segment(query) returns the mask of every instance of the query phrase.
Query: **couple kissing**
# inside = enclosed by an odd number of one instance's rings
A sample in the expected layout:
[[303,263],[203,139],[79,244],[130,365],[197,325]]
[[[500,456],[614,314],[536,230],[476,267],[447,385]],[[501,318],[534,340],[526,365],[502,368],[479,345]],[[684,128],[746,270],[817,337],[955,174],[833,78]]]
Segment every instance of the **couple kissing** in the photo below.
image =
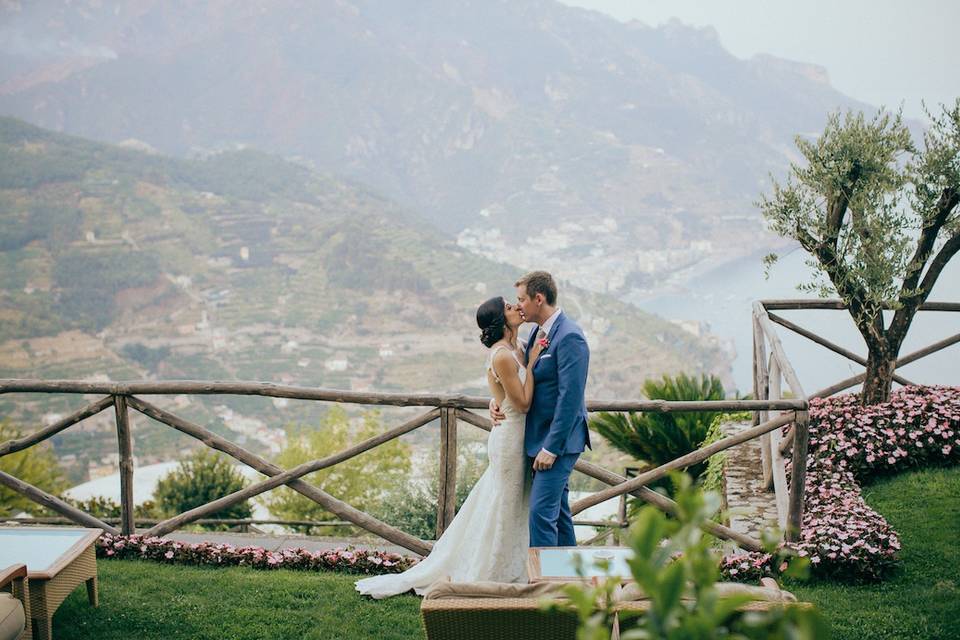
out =
[[[558,288],[552,276],[545,271],[533,271],[516,281],[516,304],[497,296],[481,304],[476,313],[481,342],[487,347],[486,374],[491,397],[489,411],[494,424],[487,441],[488,465],[448,528],[442,534],[427,557],[403,573],[374,576],[356,582],[357,592],[379,599],[413,590],[421,596],[436,580],[514,582],[527,582],[526,561],[529,547],[576,546],[574,527],[568,500],[568,479],[580,454],[590,445],[584,394],[589,362],[589,348],[581,328],[558,307]],[[519,341],[519,329],[523,323],[535,323],[526,345]]]

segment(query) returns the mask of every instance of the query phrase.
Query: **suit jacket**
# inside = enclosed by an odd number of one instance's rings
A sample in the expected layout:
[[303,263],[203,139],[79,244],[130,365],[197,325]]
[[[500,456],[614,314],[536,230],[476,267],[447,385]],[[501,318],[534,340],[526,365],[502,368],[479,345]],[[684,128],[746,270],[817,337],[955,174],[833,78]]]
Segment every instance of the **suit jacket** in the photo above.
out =
[[[533,369],[535,384],[533,399],[526,417],[524,447],[526,455],[534,458],[542,447],[555,455],[584,452],[585,447],[590,447],[585,398],[585,390],[589,361],[589,349],[582,330],[574,321],[561,312],[548,334],[549,346],[540,355]],[[537,337],[535,332],[527,345],[527,358]]]

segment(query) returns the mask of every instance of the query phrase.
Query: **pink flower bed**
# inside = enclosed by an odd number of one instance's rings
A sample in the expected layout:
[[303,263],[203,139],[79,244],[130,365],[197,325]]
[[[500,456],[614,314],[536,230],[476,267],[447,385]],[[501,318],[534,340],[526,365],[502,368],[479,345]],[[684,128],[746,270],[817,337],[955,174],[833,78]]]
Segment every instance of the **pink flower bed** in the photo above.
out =
[[247,566],[259,569],[276,569],[323,570],[365,574],[376,573],[399,573],[416,564],[415,558],[394,553],[349,547],[313,552],[299,548],[269,551],[259,547],[236,547],[232,545],[203,542],[194,544],[156,537],[130,536],[114,536],[106,532],[97,542],[96,550],[98,558],[145,559],[174,564],[226,566]]
[[[893,392],[889,402],[864,408],[858,407],[858,396],[851,394],[810,401],[810,435],[805,506],[801,538],[794,548],[800,555],[809,557],[813,574],[860,581],[883,579],[896,565],[900,542],[891,526],[863,500],[860,485],[875,477],[897,473],[912,468],[960,463],[960,388],[931,386],[903,388]],[[725,556],[720,570],[726,579],[752,581],[775,572],[769,554],[744,553]]]

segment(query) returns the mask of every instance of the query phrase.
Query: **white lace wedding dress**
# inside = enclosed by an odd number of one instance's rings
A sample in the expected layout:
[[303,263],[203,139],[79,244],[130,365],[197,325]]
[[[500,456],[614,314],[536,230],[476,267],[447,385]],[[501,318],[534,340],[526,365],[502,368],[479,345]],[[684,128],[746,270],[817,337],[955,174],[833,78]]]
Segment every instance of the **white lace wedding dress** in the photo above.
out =
[[[459,511],[426,558],[403,573],[379,575],[356,581],[356,588],[360,593],[379,599],[413,590],[421,596],[434,581],[448,578],[455,582],[482,581],[513,582],[528,582],[526,564],[529,540],[528,520],[530,483],[524,447],[525,414],[517,413],[506,398],[501,405],[507,418],[490,432],[487,443],[488,465]],[[517,362],[521,383],[526,379],[526,369]],[[493,356],[504,346],[492,350],[486,366],[491,370]]]

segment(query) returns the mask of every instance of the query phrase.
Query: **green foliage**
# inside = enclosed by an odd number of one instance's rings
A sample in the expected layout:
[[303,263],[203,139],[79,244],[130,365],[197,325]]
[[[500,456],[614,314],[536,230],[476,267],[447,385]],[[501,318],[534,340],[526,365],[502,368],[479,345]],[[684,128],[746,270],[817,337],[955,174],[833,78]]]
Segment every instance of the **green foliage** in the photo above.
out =
[[272,155],[251,149],[219,153],[188,163],[172,163],[166,167],[174,180],[196,189],[253,201],[265,201],[275,197],[281,197],[302,201],[309,201],[315,198],[309,189],[312,175],[308,169]]
[[[58,465],[56,458],[48,443],[42,443],[18,452],[0,457],[0,471],[13,476],[22,481],[55,495],[67,488],[62,472]],[[5,486],[0,486],[0,517],[9,517],[23,511],[35,515],[45,515],[45,508],[41,505]],[[4,420],[0,425],[0,443],[19,438],[24,434]]]
[[424,293],[430,290],[430,281],[420,274],[410,262],[398,257],[390,257],[388,244],[377,240],[362,228],[354,225],[345,225],[330,242],[323,262],[327,275],[327,280],[332,285],[368,293],[375,291],[408,291],[416,293]]
[[[591,419],[590,426],[618,449],[649,465],[658,466],[695,450],[701,446],[714,419],[718,416],[720,412],[616,413],[601,412]],[[674,377],[664,376],[661,381],[649,380],[644,383],[643,392],[647,398],[674,401],[692,401],[721,400],[726,396],[718,377],[703,375],[699,379],[683,374]],[[687,472],[697,479],[706,469],[707,463],[703,462],[688,468]]]
[[0,236],[0,252],[19,250],[34,240],[48,240],[52,246],[62,246],[77,237],[81,215],[79,210],[55,206],[39,202],[32,203],[26,210],[22,210],[13,203],[4,202],[0,204],[0,217],[5,227],[4,231]]
[[[727,457],[727,451],[721,451],[711,456],[707,461],[707,467],[702,477],[701,487],[705,491],[714,491],[719,493],[723,491],[723,481],[724,467]],[[701,446],[703,447],[722,439],[721,425],[725,422],[732,421],[749,421],[752,417],[750,411],[732,414],[722,414],[715,417]]]
[[[154,496],[158,507],[163,514],[170,516],[184,512],[240,490],[246,486],[247,482],[237,467],[220,454],[203,447],[180,462],[179,467],[158,481]],[[251,507],[248,501],[244,501],[211,515],[210,518],[237,519],[251,518],[252,513]],[[216,525],[208,525],[212,528],[223,528]]]
[[44,184],[69,181],[81,178],[88,169],[86,159],[80,154],[67,153],[55,159],[30,151],[2,146],[0,146],[0,188],[10,188],[25,189],[36,188]]
[[[410,469],[410,446],[397,438],[369,451],[304,477],[306,481],[356,508],[366,512],[376,511],[387,497],[390,489],[406,482]],[[305,462],[321,459],[340,452],[362,441],[378,435],[383,431],[378,412],[372,411],[364,414],[358,424],[352,424],[343,408],[336,406],[328,411],[317,428],[291,426],[287,428],[287,445],[274,461],[283,468],[291,468]],[[269,493],[263,501],[272,514],[282,519],[320,521],[337,519],[332,514],[313,501],[286,487],[281,487]]]
[[159,363],[169,356],[170,352],[170,347],[164,346],[154,348],[138,343],[127,343],[121,349],[121,354],[126,358],[136,362],[150,371],[155,372]]
[[[80,500],[69,498],[62,498],[69,504],[98,518],[121,518],[121,504],[111,498],[102,496],[95,496],[84,500]],[[160,519],[163,515],[154,501],[148,500],[134,506],[134,518],[139,519]]]
[[[831,114],[823,133],[814,141],[797,136],[796,143],[806,164],[792,164],[790,174],[783,184],[774,179],[772,195],[763,195],[757,203],[771,228],[781,235],[797,240],[809,256],[808,263],[815,271],[811,281],[799,284],[799,288],[825,296],[840,295],[869,350],[866,380],[861,402],[866,405],[887,400],[894,370],[886,364],[895,360],[918,307],[927,298],[946,264],[960,251],[960,120],[960,98],[950,107],[943,106],[941,115],[930,115],[932,126],[925,132],[923,149],[915,145],[899,113],[895,117],[882,110],[869,120],[861,113]],[[777,258],[772,254],[763,258],[768,270]],[[896,310],[890,319],[883,316],[884,305]]]
[[[396,484],[372,514],[376,517],[410,534],[426,540],[434,539],[436,535],[437,515],[439,497],[439,468],[435,464],[431,469],[428,483],[405,482]],[[458,455],[458,476],[456,488],[456,509],[459,510],[482,473],[485,467],[481,460],[473,456]]]
[[156,279],[160,271],[156,258],[147,253],[128,251],[93,252],[71,251],[58,258],[54,270],[54,281],[61,290],[60,307],[63,315],[79,323],[82,327],[98,331],[104,328],[113,320],[115,294],[124,289],[148,285]]
[[[797,136],[796,145],[808,164],[804,167],[794,164],[784,187],[774,181],[773,198],[763,198],[759,204],[774,231],[799,240],[809,252],[815,248],[805,240],[829,242],[836,235],[844,269],[837,273],[838,283],[830,282],[822,265],[815,259],[809,264],[817,270],[817,279],[800,287],[826,296],[833,294],[837,285],[841,293],[853,287],[862,288],[872,302],[896,301],[898,288],[894,277],[903,273],[906,261],[908,219],[900,204],[906,194],[901,191],[909,179],[899,160],[914,151],[909,132],[899,115],[893,117],[882,112],[868,122],[862,113],[849,112],[842,123],[838,113],[831,114],[823,134],[814,142]],[[846,206],[837,199],[837,205],[852,210],[848,223],[840,226],[823,204],[841,197],[845,198]]]
[[[696,491],[689,476],[680,473],[672,479],[676,488],[677,513],[671,519],[653,506],[645,506],[629,532],[629,545],[633,553],[628,562],[632,578],[650,601],[650,608],[636,620],[636,626],[620,635],[623,640],[751,638],[788,638],[800,640],[826,637],[827,630],[817,611],[791,607],[774,607],[767,611],[744,613],[737,610],[756,598],[749,594],[720,595],[716,587],[720,576],[718,552],[712,549],[710,538],[700,529],[718,509],[720,500],[716,493]],[[577,640],[610,640],[614,614],[613,591],[619,580],[614,578],[601,581],[597,586],[569,585],[564,588],[580,618]],[[805,559],[794,558],[789,561],[802,574]],[[562,606],[553,601],[544,603],[547,608]],[[601,560],[600,567],[608,573],[609,564]]]

